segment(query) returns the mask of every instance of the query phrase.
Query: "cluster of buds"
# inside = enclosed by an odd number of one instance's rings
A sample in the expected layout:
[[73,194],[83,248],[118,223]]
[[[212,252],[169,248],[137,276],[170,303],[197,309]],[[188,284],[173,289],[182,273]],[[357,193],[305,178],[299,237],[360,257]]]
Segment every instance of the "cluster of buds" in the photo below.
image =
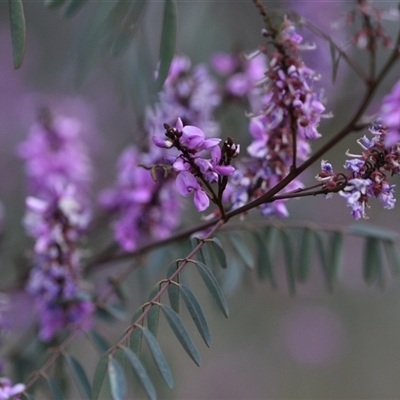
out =
[[[238,155],[240,150],[239,146],[235,144],[231,138],[227,139],[221,148],[219,145],[221,138],[212,138],[206,139],[204,133],[200,128],[189,125],[184,126],[181,119],[178,119],[175,127],[165,124],[165,133],[166,139],[154,136],[153,141],[156,146],[161,148],[170,149],[174,148],[178,151],[176,156],[166,156],[165,158],[168,163],[177,174],[176,182],[176,186],[179,193],[186,197],[192,192],[194,192],[194,203],[198,211],[203,211],[209,207],[210,201],[210,197],[215,203],[219,199],[212,195],[212,190],[210,184],[218,182],[219,186],[223,190],[227,182],[226,178],[234,173],[234,168],[231,164],[232,159]],[[204,158],[202,152],[206,150],[210,152],[212,158]],[[208,194],[205,189],[208,189]]]
[[351,209],[352,214],[355,219],[367,218],[366,213],[369,198],[374,197],[379,199],[384,209],[391,209],[395,207],[394,189],[395,185],[391,185],[388,180],[387,173],[391,176],[400,174],[400,143],[397,143],[390,147],[386,147],[385,142],[387,132],[387,128],[379,123],[375,123],[368,128],[373,135],[372,140],[365,136],[357,141],[363,150],[360,155],[354,155],[347,152],[347,155],[353,158],[346,161],[344,166],[348,173],[334,173],[332,165],[326,161],[322,161],[321,166],[322,171],[315,178],[323,183],[329,198],[333,192],[339,192],[339,195],[346,199],[348,205]]
[[388,48],[392,48],[393,44],[392,39],[386,34],[383,26],[382,25],[382,20],[386,19],[393,20],[398,20],[399,16],[399,9],[393,9],[388,11],[384,11],[375,7],[375,6],[366,0],[357,0],[357,8],[347,13],[345,17],[346,21],[352,23],[360,16],[363,27],[352,36],[352,42],[358,47],[374,53],[377,49],[377,45],[378,41],[382,43],[383,47]]

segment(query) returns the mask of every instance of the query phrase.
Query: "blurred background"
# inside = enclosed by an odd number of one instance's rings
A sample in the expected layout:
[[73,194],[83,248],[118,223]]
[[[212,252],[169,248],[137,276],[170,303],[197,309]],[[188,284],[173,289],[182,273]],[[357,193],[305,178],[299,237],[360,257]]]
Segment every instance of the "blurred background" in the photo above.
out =
[[[176,388],[170,392],[161,381],[157,386],[160,398],[183,399],[400,399],[399,371],[400,365],[400,282],[388,269],[385,290],[367,286],[362,279],[362,240],[348,238],[340,281],[332,294],[327,291],[316,259],[308,283],[300,286],[296,296],[291,297],[288,292],[281,257],[275,259],[279,280],[277,289],[272,290],[267,283],[260,283],[254,273],[235,266],[235,255],[230,256],[230,269],[221,277],[228,297],[230,316],[227,320],[214,307],[197,276],[188,274],[187,278],[201,298],[213,338],[212,348],[207,350],[187,317],[187,326],[201,353],[203,364],[199,369],[188,358],[164,322],[160,328],[160,342],[173,370]],[[13,71],[7,2],[0,2],[0,199],[4,206],[4,232],[1,244],[1,290],[7,293],[22,269],[27,267],[30,243],[21,224],[26,193],[26,182],[21,161],[15,156],[15,148],[25,137],[41,106],[48,106],[57,113],[78,117],[84,124],[85,139],[90,146],[96,169],[93,200],[101,189],[112,185],[117,157],[126,145],[137,141],[139,127],[145,108],[153,99],[146,85],[156,67],[159,47],[163,2],[148,1],[136,35],[129,50],[123,56],[113,57],[103,51],[100,43],[90,40],[90,25],[98,14],[97,1],[91,1],[72,19],[63,19],[59,12],[46,9],[41,2],[26,0],[27,42],[25,62],[19,71]],[[236,47],[250,53],[261,44],[262,21],[251,1],[211,1],[177,1],[179,14],[177,53],[188,55],[194,64],[207,63],[216,51],[230,52]],[[336,85],[332,86],[329,47],[304,29],[301,33],[309,43],[317,43],[317,49],[302,54],[308,65],[322,74],[322,84],[325,88],[326,108],[334,114],[334,119],[323,120],[320,129],[324,138],[312,144],[316,149],[346,123],[361,99],[364,89],[361,83],[344,63],[340,64]],[[348,45],[347,26],[332,31],[331,23],[340,21],[344,12],[352,7],[353,1],[294,1],[263,1],[267,8],[291,8],[308,18],[331,35],[362,63],[364,54]],[[353,223],[349,210],[342,199],[337,196],[330,200],[318,197],[293,201],[288,206],[290,213],[289,221],[305,221],[323,225],[346,226]],[[30,300],[17,291],[11,291],[12,305],[19,312],[13,313],[11,341],[22,336],[32,320]],[[129,280],[133,311],[142,300],[159,276],[166,274],[160,265],[145,276],[138,271]],[[398,230],[399,210],[383,211],[376,200],[368,212],[370,223]],[[325,156],[339,170],[344,163],[346,150],[357,153],[359,149],[355,141],[361,135],[357,132]],[[249,143],[244,114],[225,117],[226,130],[234,125],[235,138],[243,144]],[[378,111],[381,99],[400,77],[398,64],[385,80],[368,113],[372,115]],[[97,358],[95,354],[78,341],[71,350],[79,356],[85,353],[83,360],[91,378]],[[100,329],[113,344],[127,324],[122,321],[116,327],[100,323]],[[104,285],[103,278],[115,272],[111,266],[95,275],[96,290]],[[320,165],[315,165],[301,178],[311,186]],[[199,218],[188,202],[186,224]],[[162,249],[150,255],[151,259],[174,257]],[[398,22],[388,22],[385,26],[394,36],[397,32]],[[396,2],[378,1],[380,8],[394,7]],[[389,51],[381,51],[377,63],[382,64]],[[111,240],[111,234],[105,230],[98,240]],[[72,387],[69,399],[79,398]],[[139,389],[134,398],[144,397]]]

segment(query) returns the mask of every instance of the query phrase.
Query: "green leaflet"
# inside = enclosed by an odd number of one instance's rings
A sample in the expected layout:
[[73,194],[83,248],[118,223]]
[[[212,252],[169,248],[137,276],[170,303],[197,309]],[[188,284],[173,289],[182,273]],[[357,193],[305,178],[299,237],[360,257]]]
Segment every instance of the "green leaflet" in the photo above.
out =
[[162,304],[161,307],[166,318],[172,330],[184,349],[192,360],[200,367],[201,359],[199,354],[186,329],[183,324],[178,314],[174,311],[168,305]]
[[257,247],[257,270],[258,276],[260,280],[268,280],[272,288],[276,288],[277,286],[273,270],[273,266],[270,254],[269,247],[270,249],[269,243],[268,236],[266,237],[262,232],[256,231],[253,234]]
[[382,289],[384,285],[383,276],[383,259],[379,241],[376,238],[369,237],[365,240],[364,247],[364,258],[363,262],[364,266],[363,270],[363,274],[365,282],[369,285],[373,284],[379,278],[379,283]]
[[64,14],[63,12],[64,17],[69,18],[73,16],[77,13],[79,12],[79,11],[84,5],[88,0],[71,0],[64,10]]
[[353,224],[349,226],[349,233],[361,236],[371,237],[382,240],[393,241],[399,238],[399,234],[395,231],[372,225],[368,224]]
[[326,254],[324,242],[324,240],[322,236],[319,232],[315,230],[314,232],[316,248],[319,255],[320,263],[324,276],[326,284],[328,290],[331,291],[333,290],[333,284],[329,271],[329,267],[328,258]]
[[102,354],[106,352],[110,349],[111,346],[109,344],[96,330],[92,329],[87,332],[87,333],[89,337],[95,345],[100,354]]
[[242,240],[241,236],[240,236],[234,232],[228,232],[227,236],[232,245],[234,249],[247,267],[252,270],[254,266],[254,261],[251,253],[248,248],[246,243]]
[[52,377],[46,375],[45,378],[46,380],[53,397],[54,400],[63,400],[63,396],[55,380],[51,378]]
[[115,359],[109,359],[108,366],[107,371],[108,369],[108,375],[110,383],[111,393],[113,400],[125,400],[126,394],[126,382],[125,378],[124,373],[121,367]]
[[44,3],[46,7],[52,9],[52,8],[56,8],[62,5],[65,1],[66,0],[44,0]]
[[214,275],[211,271],[207,266],[200,262],[196,262],[196,267],[200,274],[205,284],[212,295],[214,299],[224,315],[228,317],[229,313],[226,301],[221,288],[217,280]]
[[174,0],[165,0],[164,12],[161,41],[160,46],[160,64],[156,84],[156,91],[160,91],[169,72],[170,66],[174,56],[175,51],[177,27],[177,12],[176,5]]
[[13,51],[13,59],[14,69],[18,69],[22,64],[24,56],[25,50],[26,34],[25,19],[23,5],[22,0],[8,0],[9,8],[9,14],[11,30],[12,45]]
[[125,53],[129,47],[131,43],[136,32],[137,25],[144,8],[146,1],[142,0],[141,1],[137,1],[125,3],[131,7],[126,12],[125,16],[118,27],[118,31],[115,36],[114,40],[111,46],[111,54],[114,56],[119,56]]
[[226,255],[221,242],[217,237],[215,237],[211,239],[211,241],[212,247],[215,255],[222,268],[226,269],[227,267]]
[[313,232],[310,228],[306,228],[302,230],[300,244],[299,252],[299,256],[297,275],[299,281],[304,283],[308,279],[311,267],[313,251],[314,251],[314,240],[315,236]]
[[284,252],[284,256],[286,269],[287,280],[288,284],[289,292],[292,296],[296,291],[296,274],[294,260],[294,250],[291,235],[283,229],[280,230],[280,235],[282,246]]
[[205,318],[202,310],[196,298],[192,292],[189,288],[182,284],[181,283],[180,287],[181,294],[187,308],[201,336],[206,345],[209,347],[211,346],[211,335]]
[[146,328],[142,327],[141,329],[145,338],[151,353],[158,368],[165,381],[170,389],[173,389],[174,384],[171,372],[169,367],[166,361],[159,345],[156,339],[152,333]]
[[121,348],[125,354],[131,366],[141,383],[146,392],[151,400],[156,400],[156,392],[154,386],[149,377],[148,374],[137,355],[128,348],[123,346]]
[[[152,305],[150,310],[147,315],[147,323],[149,329],[156,338],[158,330],[159,316],[160,310],[158,305]],[[150,303],[155,296],[156,296],[160,289],[160,285],[158,282],[153,288],[149,296],[149,301]]]
[[103,354],[98,363],[94,374],[92,386],[92,400],[97,400],[99,396],[101,389],[106,373],[109,359],[109,355],[107,354]]
[[[140,354],[142,343],[142,330],[143,328],[140,324],[139,326],[135,328],[130,336],[130,337],[129,341],[131,350],[138,355]],[[143,312],[142,308],[139,308],[134,314],[132,318],[131,324],[134,325],[137,320]]]
[[396,246],[392,241],[384,241],[386,240],[382,241],[387,259],[390,266],[394,274],[398,274],[400,271],[400,259],[397,251]]
[[[170,304],[172,308],[175,312],[179,313],[179,276],[178,274],[173,281],[178,283],[178,285],[172,283],[168,285],[168,289],[167,290],[170,303]],[[167,270],[167,274],[166,278],[168,279],[175,273],[179,266],[179,262],[172,262],[169,266]]]
[[81,394],[82,398],[89,400],[91,399],[91,387],[89,381],[83,368],[79,362],[71,355],[65,353],[64,356],[71,371],[75,382]]
[[330,256],[331,264],[330,262],[329,273],[330,279],[333,283],[337,281],[339,277],[342,261],[343,252],[344,236],[341,232],[337,231],[332,233],[330,245],[331,252]]

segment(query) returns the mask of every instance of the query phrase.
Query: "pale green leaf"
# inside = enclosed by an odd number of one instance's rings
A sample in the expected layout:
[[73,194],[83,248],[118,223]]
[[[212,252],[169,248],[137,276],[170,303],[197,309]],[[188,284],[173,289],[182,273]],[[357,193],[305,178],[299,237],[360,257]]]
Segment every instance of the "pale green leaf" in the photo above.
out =
[[214,237],[211,241],[213,250],[216,257],[222,268],[226,269],[227,267],[226,255],[221,242],[218,238]]
[[65,353],[64,356],[71,371],[75,382],[81,394],[82,398],[89,400],[91,399],[91,387],[89,381],[85,372],[81,364],[74,357],[70,355]]
[[155,400],[157,396],[156,397],[156,392],[153,383],[152,383],[146,370],[140,360],[135,353],[128,348],[123,346],[121,348],[124,352],[133,370],[141,383],[147,394],[151,400]]
[[177,27],[177,12],[176,5],[174,0],[165,0],[164,12],[161,41],[160,46],[160,54],[159,59],[160,63],[156,83],[156,90],[160,91],[168,75],[171,63],[173,59],[175,51]]
[[274,269],[271,258],[269,248],[268,238],[260,232],[254,232],[254,236],[257,246],[257,268],[258,276],[260,280],[264,280],[268,279],[272,288],[276,288],[277,286],[273,270]]
[[379,279],[379,283],[382,288],[384,284],[382,271],[383,267],[383,259],[379,241],[376,239],[371,237],[367,237],[364,244],[363,272],[364,280],[369,286]]
[[344,242],[344,236],[341,232],[337,231],[332,233],[330,243],[330,250],[331,248],[330,257],[330,265],[329,272],[331,282],[336,282],[338,280],[340,272],[342,262]]
[[125,400],[127,390],[126,387],[126,382],[125,378],[124,373],[121,367],[115,359],[110,359],[108,363],[108,377],[109,377],[111,393],[113,400]]
[[[139,326],[135,328],[130,336],[130,347],[132,351],[138,355],[140,354],[142,343],[142,332],[143,326]],[[131,324],[133,325],[138,319],[142,314],[143,312],[142,308],[139,308],[134,314],[132,318]]]
[[25,50],[26,33],[25,20],[23,5],[22,0],[8,0],[9,8],[9,14],[11,30],[12,45],[13,51],[13,59],[14,69],[18,69],[22,64],[24,56]]
[[63,396],[60,389],[57,384],[56,381],[49,376],[46,375],[45,378],[46,380],[53,397],[54,400],[63,400]]
[[181,284],[180,288],[183,299],[186,306],[205,344],[209,347],[211,346],[211,335],[205,318],[202,310],[196,298],[192,292],[189,288],[182,284]]
[[239,235],[234,232],[229,232],[227,236],[233,247],[236,252],[242,260],[244,262],[245,266],[251,269],[254,267],[254,262],[253,257],[250,251],[249,250],[247,245]]
[[147,328],[143,327],[141,329],[154,359],[159,370],[165,381],[170,389],[173,389],[174,384],[171,372],[169,367],[166,361],[159,345],[155,337]]
[[308,228],[302,229],[300,243],[298,263],[298,271],[297,275],[300,282],[304,282],[308,279],[310,271],[312,261],[312,257],[314,250],[314,238],[315,236],[312,230]]
[[229,313],[226,301],[221,288],[217,280],[214,275],[211,271],[207,266],[200,262],[196,262],[196,266],[204,282],[217,304],[225,316],[228,317]]
[[294,249],[291,237],[287,231],[281,228],[280,232],[282,247],[283,248],[286,271],[287,280],[289,291],[291,295],[295,294],[296,290],[296,274],[294,260]]
[[99,396],[104,379],[106,375],[107,368],[109,359],[109,355],[107,354],[103,354],[99,360],[98,364],[97,364],[93,379],[92,388],[92,400],[97,400]]
[[201,359],[199,354],[187,331],[182,322],[178,314],[174,311],[168,305],[162,304],[161,307],[166,318],[172,330],[180,343],[191,359],[200,367]]

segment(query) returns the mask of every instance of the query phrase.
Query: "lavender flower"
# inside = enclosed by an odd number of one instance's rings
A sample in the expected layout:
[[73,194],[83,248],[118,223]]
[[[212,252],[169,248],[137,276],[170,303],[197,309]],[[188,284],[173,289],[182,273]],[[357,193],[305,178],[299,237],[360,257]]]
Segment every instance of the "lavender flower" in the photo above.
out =
[[[213,192],[209,184],[218,182],[220,186],[224,185],[220,177],[226,177],[232,175],[234,168],[230,165],[231,159],[237,156],[239,152],[239,147],[235,145],[231,139],[225,140],[222,150],[218,145],[222,139],[216,138],[212,138],[206,139],[203,131],[195,126],[188,125],[184,126],[182,121],[179,118],[174,129],[167,124],[164,124],[166,130],[165,134],[167,139],[163,140],[158,137],[153,137],[153,141],[156,146],[169,149],[174,148],[179,151],[176,156],[169,156],[167,160],[178,174],[176,181],[176,186],[179,193],[186,197],[192,192],[194,192],[194,204],[200,213],[209,207],[209,194],[204,189]],[[205,150],[211,152],[211,159],[202,157]],[[213,201],[218,200],[213,196]]]
[[179,223],[180,204],[174,193],[172,178],[164,179],[161,174],[157,173],[157,182],[154,181],[149,170],[144,168],[139,164],[150,165],[158,163],[158,153],[140,153],[135,147],[131,146],[124,151],[118,162],[118,173],[117,184],[115,188],[106,190],[100,194],[99,201],[102,207],[116,213],[116,219],[113,226],[116,239],[124,250],[132,251],[139,245],[150,239],[161,239],[167,237]]
[[0,378],[0,400],[7,400],[11,399],[18,400],[21,398],[17,395],[21,394],[25,389],[25,385],[20,383],[13,385],[11,380],[3,377],[4,378]]
[[393,146],[396,143],[400,142],[400,81],[398,81],[394,87],[391,93],[384,98],[379,115],[380,115],[382,122],[388,129],[385,141],[386,146],[389,147]]
[[354,158],[345,161],[345,169],[350,172],[347,176],[343,173],[339,174],[334,173],[332,166],[324,161],[321,164],[322,171],[315,177],[324,184],[324,188],[330,193],[338,191],[340,196],[346,199],[347,204],[351,209],[351,213],[355,219],[367,218],[366,209],[370,198],[375,197],[379,199],[384,209],[393,209],[395,205],[394,191],[395,185],[390,185],[385,172],[390,173],[389,175],[400,174],[400,158],[399,153],[400,145],[399,141],[390,147],[386,147],[388,133],[387,128],[379,123],[371,124],[369,131],[373,134],[373,138],[369,139],[365,136],[357,141],[360,146],[363,150],[362,154],[358,155],[346,154]]
[[[296,148],[296,159],[305,160],[310,156],[310,147],[309,140],[318,139],[321,135],[317,130],[325,109],[321,101],[321,95],[314,92],[312,84],[319,77],[299,59],[298,55],[302,38],[296,31],[291,21],[285,18],[279,31],[274,34],[264,34],[270,41],[260,49],[269,56],[269,62],[265,74],[264,85],[264,92],[258,93],[259,101],[252,104],[261,104],[260,108],[253,109],[249,129],[254,140],[247,149],[251,159],[242,163],[242,179],[233,179],[228,183],[227,192],[231,194],[230,200],[233,208],[240,207],[245,199],[251,201],[261,196],[287,176],[293,163],[293,152]],[[287,217],[288,213],[282,201],[274,205],[270,204],[261,205],[260,209],[263,215],[268,216],[274,214]],[[291,186],[295,189],[302,187],[301,182],[297,181]],[[274,51],[269,55],[268,45],[273,45]]]
[[91,177],[91,167],[85,146],[80,139],[80,125],[78,121],[60,116],[53,116],[47,111],[41,114],[40,121],[32,127],[28,140],[21,144],[18,149],[19,155],[25,160],[31,195],[26,200],[27,212],[24,221],[25,229],[34,239],[35,265],[31,272],[26,291],[35,297],[35,302],[39,315],[40,328],[39,337],[45,341],[50,340],[61,330],[74,323],[80,323],[83,329],[89,328],[92,322],[90,316],[94,310],[94,306],[86,290],[81,277],[82,273],[80,264],[81,254],[78,248],[82,235],[86,232],[91,218],[87,199],[88,187]]

